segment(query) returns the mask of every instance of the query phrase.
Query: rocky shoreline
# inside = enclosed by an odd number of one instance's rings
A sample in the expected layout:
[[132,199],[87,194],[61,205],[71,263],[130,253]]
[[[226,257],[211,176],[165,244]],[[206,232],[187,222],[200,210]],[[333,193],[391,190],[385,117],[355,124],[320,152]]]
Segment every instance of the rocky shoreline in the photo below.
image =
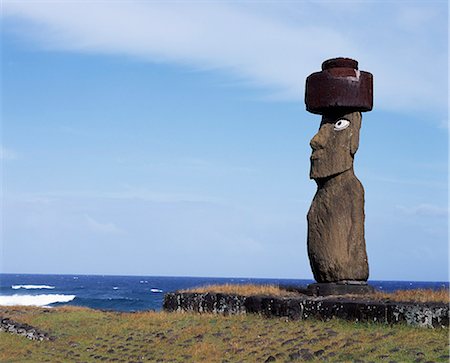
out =
[[231,314],[231,315],[253,313],[269,317],[286,317],[293,320],[301,320],[313,317],[320,320],[327,320],[334,317],[352,321],[363,321],[390,324],[404,323],[413,326],[433,328],[449,326],[449,304],[439,303],[397,302],[372,300],[362,297],[348,297],[326,296],[316,297],[303,295],[298,297],[252,296],[247,297],[238,295],[215,293],[202,293],[176,292],[165,294],[163,307],[165,311],[180,311],[204,313]]

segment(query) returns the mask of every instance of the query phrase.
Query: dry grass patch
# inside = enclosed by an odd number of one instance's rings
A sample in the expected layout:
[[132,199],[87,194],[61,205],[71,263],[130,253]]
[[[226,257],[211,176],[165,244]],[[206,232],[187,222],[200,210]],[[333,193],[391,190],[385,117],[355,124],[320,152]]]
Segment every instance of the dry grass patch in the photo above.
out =
[[450,303],[450,299],[449,290],[444,288],[439,290],[425,289],[403,290],[398,290],[392,293],[376,292],[375,294],[371,295],[377,299],[388,299],[392,301],[403,302],[423,302],[421,303],[431,302]]
[[[180,292],[197,293],[217,293],[239,295],[244,296],[267,295],[279,297],[294,297],[300,295],[296,292],[286,291],[286,290],[276,285],[239,284],[215,284],[183,290]],[[375,293],[366,297],[374,298],[378,300],[387,300],[399,302],[429,302],[450,303],[449,289],[442,288],[438,290],[428,289],[399,290],[389,293],[378,291]],[[359,295],[354,296],[359,297]]]
[[231,294],[244,296],[267,295],[282,297],[297,296],[299,295],[294,292],[290,292],[283,289],[275,285],[240,284],[217,284],[213,285],[208,285],[180,291],[182,292],[201,293],[214,293]]

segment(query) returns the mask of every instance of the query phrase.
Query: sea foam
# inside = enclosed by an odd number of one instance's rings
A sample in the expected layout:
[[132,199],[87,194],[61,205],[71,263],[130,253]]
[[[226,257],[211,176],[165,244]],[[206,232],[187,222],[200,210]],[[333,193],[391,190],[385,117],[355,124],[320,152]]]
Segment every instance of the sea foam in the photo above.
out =
[[59,302],[62,303],[68,302],[74,299],[76,295],[51,294],[33,295],[23,295],[13,294],[15,295],[0,296],[0,306],[10,306],[14,305],[29,306],[44,306]]
[[55,287],[56,286],[42,285],[12,285],[11,288],[14,289],[54,289]]

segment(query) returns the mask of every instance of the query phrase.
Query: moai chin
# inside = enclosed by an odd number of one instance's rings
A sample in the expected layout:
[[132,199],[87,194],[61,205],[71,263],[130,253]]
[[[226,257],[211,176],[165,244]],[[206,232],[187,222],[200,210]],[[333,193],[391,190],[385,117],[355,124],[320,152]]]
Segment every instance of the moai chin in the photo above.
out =
[[322,71],[311,74],[306,80],[305,104],[308,111],[322,116],[319,130],[310,143],[312,149],[311,160],[310,178],[316,181],[318,187],[307,216],[308,224],[307,242],[309,259],[314,277],[318,283],[308,286],[318,294],[347,293],[363,293],[372,290],[366,283],[369,273],[364,234],[364,188],[355,175],[353,169],[353,160],[359,145],[359,132],[361,125],[361,112],[370,111],[373,105],[373,78],[371,73],[358,70],[358,61],[347,58],[333,58],[322,63]]

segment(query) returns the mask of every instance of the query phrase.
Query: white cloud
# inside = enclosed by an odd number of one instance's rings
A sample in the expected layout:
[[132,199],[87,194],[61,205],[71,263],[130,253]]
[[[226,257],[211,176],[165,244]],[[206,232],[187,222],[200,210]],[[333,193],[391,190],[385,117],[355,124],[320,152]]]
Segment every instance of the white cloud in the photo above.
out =
[[419,205],[410,207],[402,206],[397,206],[398,209],[404,213],[408,215],[426,216],[439,217],[444,217],[448,215],[448,208],[446,207],[440,207],[435,205],[429,204],[421,204]]
[[196,203],[223,204],[223,201],[219,198],[187,193],[157,192],[152,191],[145,188],[127,186],[126,190],[122,192],[105,194],[104,197],[116,199],[141,200],[143,201],[159,203]]
[[205,70],[218,69],[228,71],[249,84],[267,88],[273,97],[297,101],[302,99],[305,77],[313,71],[319,70],[321,62],[328,57],[347,56],[358,59],[363,70],[368,69],[375,74],[375,97],[376,107],[407,112],[413,110],[445,110],[447,106],[447,51],[447,18],[443,15],[438,3],[418,7],[411,3],[355,4],[337,7],[330,3],[301,2],[285,4],[202,2],[4,2],[4,15],[28,21],[20,24],[20,32],[25,36],[31,36],[49,49],[128,55],[155,62],[172,62]]
[[448,190],[448,183],[445,181],[440,181],[417,179],[407,178],[409,179],[403,178],[390,177],[380,176],[368,176],[370,180],[378,182],[405,185],[421,187],[435,189]]
[[439,127],[446,130],[449,130],[449,120],[447,119],[442,119],[439,124]]
[[203,158],[184,156],[185,157],[172,158],[163,160],[159,159],[149,160],[148,156],[145,156],[145,160],[134,157],[119,156],[115,160],[118,164],[133,165],[138,168],[145,170],[169,170],[173,169],[182,170],[200,171],[204,174],[208,172],[216,174],[247,173],[253,173],[257,171],[257,169],[253,167],[242,165],[232,165],[216,160],[212,160]]
[[85,219],[88,227],[93,231],[98,233],[107,234],[115,234],[120,233],[123,231],[117,227],[114,223],[110,222],[103,223],[96,220],[88,215],[85,215]]
[[17,159],[18,155],[16,152],[10,149],[3,146],[0,146],[0,160],[13,160]]
[[420,4],[410,4],[401,8],[398,14],[397,18],[399,26],[407,30],[413,31],[425,26],[429,26],[435,17],[437,9],[436,8],[424,6]]

